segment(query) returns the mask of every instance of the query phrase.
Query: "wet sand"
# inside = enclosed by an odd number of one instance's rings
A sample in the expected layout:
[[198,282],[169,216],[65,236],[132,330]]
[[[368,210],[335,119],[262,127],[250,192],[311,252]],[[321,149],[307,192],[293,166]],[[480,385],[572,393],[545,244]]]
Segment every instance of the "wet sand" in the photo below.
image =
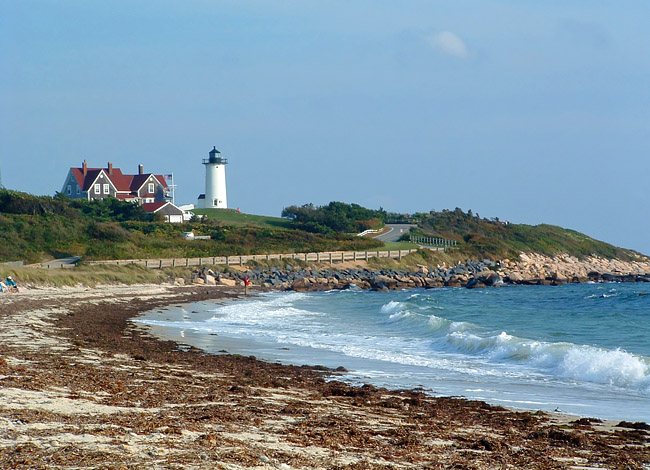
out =
[[600,422],[563,415],[514,411],[474,401],[429,397],[419,391],[389,391],[368,386],[352,387],[331,379],[331,371],[266,363],[251,357],[205,354],[197,349],[154,338],[128,320],[139,313],[163,306],[208,299],[234,299],[240,292],[233,288],[198,287],[133,286],[119,287],[30,290],[22,294],[2,295],[0,305],[0,468],[216,469],[258,468],[386,469],[619,468],[642,468],[650,462],[650,434],[645,424],[617,426],[618,422]]

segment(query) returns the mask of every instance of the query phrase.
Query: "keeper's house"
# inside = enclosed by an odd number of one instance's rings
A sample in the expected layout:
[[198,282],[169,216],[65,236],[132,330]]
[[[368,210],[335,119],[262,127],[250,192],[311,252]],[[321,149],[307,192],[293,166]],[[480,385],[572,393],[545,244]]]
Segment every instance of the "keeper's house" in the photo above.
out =
[[114,168],[110,161],[106,168],[89,168],[85,159],[80,168],[70,168],[61,192],[72,198],[84,198],[88,200],[103,199],[111,197],[140,204],[163,202],[168,202],[168,186],[163,176],[150,173],[145,173],[142,165],[138,165],[138,173],[133,175],[125,174],[118,168]]

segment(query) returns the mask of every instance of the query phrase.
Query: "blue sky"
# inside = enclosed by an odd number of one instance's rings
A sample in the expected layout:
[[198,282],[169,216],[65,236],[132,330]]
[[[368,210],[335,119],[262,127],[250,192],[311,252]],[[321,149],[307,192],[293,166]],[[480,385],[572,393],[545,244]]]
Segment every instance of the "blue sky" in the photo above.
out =
[[650,1],[528,1],[284,1],[213,0],[102,2],[74,1],[0,0],[0,156],[3,184],[13,189],[48,195],[60,190],[68,168],[87,158],[90,166],[104,166],[109,162],[131,173],[142,163],[147,171],[175,174],[178,203],[192,203],[204,188],[203,160],[214,144],[230,162],[227,169],[229,205],[252,213],[279,215],[285,205],[341,200],[402,213],[459,207],[486,216],[527,224],[549,223],[575,229],[609,242],[650,254],[649,180],[650,176]]

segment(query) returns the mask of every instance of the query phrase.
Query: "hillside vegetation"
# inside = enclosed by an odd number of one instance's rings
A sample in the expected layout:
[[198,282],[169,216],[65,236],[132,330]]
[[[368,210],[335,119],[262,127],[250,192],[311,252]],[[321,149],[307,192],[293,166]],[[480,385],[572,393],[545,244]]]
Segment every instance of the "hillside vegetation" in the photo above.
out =
[[359,233],[369,229],[379,228],[384,225],[386,214],[383,210],[373,210],[365,208],[357,204],[350,204],[334,201],[325,206],[315,206],[311,203],[300,206],[293,205],[283,209],[282,216],[291,220],[293,228],[316,233],[330,233],[334,232]]
[[[111,259],[204,257],[213,256],[349,250],[371,250],[384,249],[385,245],[377,240],[351,235],[366,229],[381,227],[386,219],[396,219],[419,223],[415,234],[433,236],[456,240],[458,244],[452,252],[454,259],[515,258],[522,252],[533,252],[551,256],[566,253],[580,258],[595,255],[610,259],[639,260],[643,255],[602,242],[575,231],[545,224],[535,226],[505,223],[497,219],[486,219],[460,209],[414,214],[388,214],[382,210],[371,210],[358,205],[334,202],[318,208],[311,204],[287,207],[282,211],[283,218],[257,216],[230,210],[196,210],[205,218],[181,224],[163,223],[134,204],[111,198],[103,201],[70,200],[64,196],[40,197],[8,190],[0,190],[0,261],[16,261],[37,262],[60,257],[80,256],[88,260]],[[184,240],[181,233],[190,231],[198,235],[210,235],[210,240]]]
[[466,213],[457,207],[454,211],[446,210],[439,212],[432,211],[427,214],[417,214],[421,234],[432,235],[455,240],[459,243],[459,252],[472,259],[482,257],[495,259],[502,258],[513,258],[522,252],[533,252],[551,256],[566,253],[581,259],[591,255],[595,255],[610,259],[614,258],[627,261],[641,258],[640,254],[634,251],[621,248],[594,239],[576,231],[542,223],[535,226],[502,222],[497,218],[489,220],[473,214],[471,210]]
[[[357,250],[376,249],[382,246],[380,242],[340,233],[318,234],[268,225],[230,225],[215,218],[178,224],[160,222],[136,205],[111,198],[105,201],[70,200],[64,197],[39,197],[14,191],[0,190],[0,261],[24,260],[29,263],[67,256],[82,256],[87,260],[110,259],[191,257],[231,255],[304,252],[338,250]],[[182,232],[193,231],[198,235],[210,235],[213,239],[187,241],[182,238]]]

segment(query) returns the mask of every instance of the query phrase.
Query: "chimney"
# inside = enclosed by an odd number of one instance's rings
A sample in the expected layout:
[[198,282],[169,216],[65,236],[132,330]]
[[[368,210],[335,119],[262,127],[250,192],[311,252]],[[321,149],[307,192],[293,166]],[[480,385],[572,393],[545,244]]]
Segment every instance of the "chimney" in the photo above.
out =
[[85,159],[82,163],[82,172],[85,177],[87,174],[87,162]]
[[143,166],[144,165],[140,164],[138,166],[138,174],[140,175],[144,174],[144,171]]
[[108,168],[107,166],[108,174],[111,175],[112,175],[113,171],[113,166],[112,162],[108,162]]

